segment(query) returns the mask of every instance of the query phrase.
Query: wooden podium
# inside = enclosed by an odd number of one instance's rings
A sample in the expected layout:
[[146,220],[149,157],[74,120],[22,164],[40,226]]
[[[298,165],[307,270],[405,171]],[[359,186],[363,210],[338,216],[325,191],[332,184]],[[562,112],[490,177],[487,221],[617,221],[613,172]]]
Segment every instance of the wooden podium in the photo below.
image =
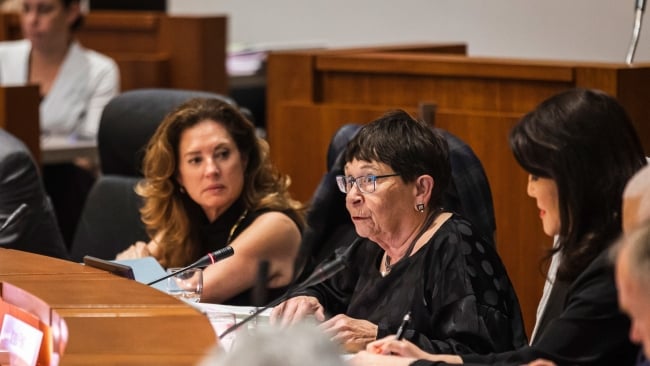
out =
[[207,317],[191,306],[158,290],[134,281],[119,277],[103,271],[80,264],[19,251],[0,248],[0,294],[2,300],[34,315],[51,330],[45,339],[46,349],[50,354],[38,356],[42,360],[61,355],[60,365],[135,365],[196,365],[217,342],[215,331]]
[[292,177],[292,192],[299,200],[309,200],[326,169],[326,151],[333,133],[345,123],[367,123],[390,109],[401,108],[417,117],[419,104],[436,104],[435,125],[451,132],[470,145],[484,165],[491,187],[496,213],[498,250],[506,266],[519,298],[529,334],[534,323],[536,307],[543,287],[542,264],[540,260],[551,245],[551,239],[543,234],[535,202],[526,195],[527,174],[518,166],[509,149],[507,138],[510,129],[523,114],[531,110],[544,99],[563,90],[575,87],[600,89],[618,98],[633,119],[646,151],[650,154],[650,109],[646,106],[650,91],[650,64],[633,65],[575,62],[563,62],[467,57],[462,46],[417,45],[396,47],[317,51],[298,51],[271,53],[268,59],[267,122],[271,156],[282,172]]

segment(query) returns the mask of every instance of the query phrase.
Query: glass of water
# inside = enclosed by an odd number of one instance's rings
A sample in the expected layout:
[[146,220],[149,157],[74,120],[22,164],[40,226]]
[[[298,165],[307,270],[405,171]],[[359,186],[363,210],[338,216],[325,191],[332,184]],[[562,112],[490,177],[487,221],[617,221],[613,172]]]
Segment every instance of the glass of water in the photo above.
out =
[[201,297],[203,285],[203,273],[201,268],[193,268],[181,272],[181,268],[168,268],[167,271],[169,274],[174,273],[178,273],[167,279],[167,293],[182,300],[190,302],[199,302]]

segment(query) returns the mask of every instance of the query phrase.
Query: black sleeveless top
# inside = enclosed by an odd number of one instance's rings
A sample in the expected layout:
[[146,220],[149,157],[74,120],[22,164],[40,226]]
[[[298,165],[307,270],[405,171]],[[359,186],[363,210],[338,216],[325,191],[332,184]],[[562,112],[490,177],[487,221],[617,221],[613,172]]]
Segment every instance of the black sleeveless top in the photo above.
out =
[[[209,222],[202,209],[197,205],[190,212],[190,221],[195,223],[194,228],[197,235],[197,242],[201,244],[197,257],[192,260],[197,260],[205,254],[226,247],[232,228],[237,225],[232,235],[231,241],[247,228],[261,215],[265,213],[275,211],[271,209],[249,210],[244,214],[246,210],[244,201],[240,198],[231,205],[218,219],[211,223]],[[253,292],[251,287],[221,303],[228,305],[248,306],[259,305],[253,303]],[[277,288],[268,288],[265,302],[269,302],[281,296],[286,291],[287,286]],[[290,217],[296,224],[302,233],[302,228],[296,212],[292,210],[279,211],[284,213]]]

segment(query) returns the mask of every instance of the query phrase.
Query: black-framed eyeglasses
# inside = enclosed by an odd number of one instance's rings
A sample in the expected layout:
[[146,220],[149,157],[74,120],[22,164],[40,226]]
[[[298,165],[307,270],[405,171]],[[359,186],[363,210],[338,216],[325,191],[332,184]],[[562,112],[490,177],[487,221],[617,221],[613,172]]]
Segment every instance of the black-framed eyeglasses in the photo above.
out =
[[348,177],[341,175],[336,176],[336,180],[339,190],[344,193],[348,193],[352,188],[355,183],[356,183],[359,190],[363,193],[371,193],[375,192],[376,186],[376,180],[382,178],[397,176],[401,174],[393,173],[395,174],[377,175],[367,175],[354,178],[350,176]]

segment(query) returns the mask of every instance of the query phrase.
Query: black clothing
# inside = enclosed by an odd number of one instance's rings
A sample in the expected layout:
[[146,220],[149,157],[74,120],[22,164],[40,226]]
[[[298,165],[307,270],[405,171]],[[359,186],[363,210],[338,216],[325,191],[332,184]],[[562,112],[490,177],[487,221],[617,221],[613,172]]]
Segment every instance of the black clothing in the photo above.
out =
[[[619,311],[614,276],[606,249],[571,283],[565,296],[561,295],[563,291],[552,291],[549,300],[549,304],[559,302],[563,305],[559,314],[547,314],[549,306],[544,314],[550,319],[543,328],[539,329],[538,336],[533,344],[511,352],[483,355],[466,355],[462,356],[465,365],[519,365],[530,362],[538,358],[543,358],[553,361],[558,365],[633,365],[638,352],[638,347],[630,343],[628,336],[630,323],[627,317]],[[418,361],[413,365],[443,365],[444,363]]]
[[504,267],[493,246],[485,241],[469,222],[454,215],[442,225],[429,242],[412,255],[395,263],[387,277],[382,277],[379,271],[380,263],[384,252],[376,243],[366,240],[351,253],[348,268],[322,284],[314,286],[299,294],[316,296],[329,314],[344,313],[350,317],[367,320],[378,325],[378,338],[396,332],[404,315],[410,311],[412,327],[405,332],[405,337],[427,351],[438,353],[498,352],[515,349],[527,344],[518,301]]
[[70,259],[59,229],[51,203],[44,190],[41,178],[38,173],[38,169],[27,147],[19,140],[4,130],[0,128],[0,225],[5,223],[9,216],[23,203],[28,205],[25,215],[8,224],[0,234],[0,247],[21,250],[63,259]]
[[[199,222],[198,233],[199,242],[201,246],[200,254],[193,261],[206,254],[225,247],[229,239],[231,230],[235,229],[232,234],[231,241],[247,228],[262,214],[273,211],[270,209],[250,210],[246,211],[244,202],[240,199],[234,203],[215,221],[210,223],[201,209],[195,211],[195,215],[199,215],[195,222]],[[254,305],[252,287],[242,292],[223,302],[223,304],[229,305],[250,306]],[[288,287],[284,286],[279,288],[267,288],[267,301],[282,296]],[[281,211],[291,218],[296,224],[300,230],[302,230],[296,213],[292,210]]]

